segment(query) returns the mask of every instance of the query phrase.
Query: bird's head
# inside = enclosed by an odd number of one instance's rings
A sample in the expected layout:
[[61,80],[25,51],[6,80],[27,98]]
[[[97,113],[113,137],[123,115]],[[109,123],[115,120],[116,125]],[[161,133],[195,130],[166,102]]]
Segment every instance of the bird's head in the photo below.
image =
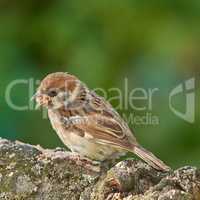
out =
[[38,88],[36,93],[33,98],[35,99],[37,103],[37,107],[43,106],[43,107],[56,109],[66,105],[71,101],[73,101],[73,97],[75,96],[76,88],[77,88],[79,84],[79,80],[74,76],[67,73],[61,72],[56,72],[58,73],[54,73],[50,74],[43,79],[40,84],[39,88]]

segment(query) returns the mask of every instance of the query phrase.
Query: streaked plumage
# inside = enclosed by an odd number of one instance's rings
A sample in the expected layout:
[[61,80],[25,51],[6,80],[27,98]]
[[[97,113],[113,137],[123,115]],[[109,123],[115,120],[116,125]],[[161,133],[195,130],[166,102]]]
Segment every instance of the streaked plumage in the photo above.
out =
[[95,160],[103,161],[103,160],[116,158],[128,152],[132,152],[136,154],[153,167],[159,170],[168,171],[169,167],[151,153],[140,146],[126,123],[106,100],[87,88],[87,86],[74,76],[67,73],[59,72],[48,75],[41,83],[36,94],[36,100],[39,105],[45,106],[48,110],[49,118],[53,127],[63,142],[71,151],[76,152]]

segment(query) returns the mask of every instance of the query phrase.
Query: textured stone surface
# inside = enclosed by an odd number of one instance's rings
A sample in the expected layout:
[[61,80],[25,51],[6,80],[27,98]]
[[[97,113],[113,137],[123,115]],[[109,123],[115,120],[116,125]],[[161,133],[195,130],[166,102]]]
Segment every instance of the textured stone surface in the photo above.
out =
[[96,163],[94,163],[87,159],[63,150],[62,149],[46,150],[38,146],[34,146],[17,142],[11,142],[4,139],[0,139],[0,200],[19,200],[24,199],[33,200],[70,200],[120,200],[169,200],[167,199],[182,200],[200,200],[200,170],[193,167],[184,167],[166,174],[157,171],[141,161],[132,160],[128,160],[120,162],[107,171],[107,164],[101,167]]

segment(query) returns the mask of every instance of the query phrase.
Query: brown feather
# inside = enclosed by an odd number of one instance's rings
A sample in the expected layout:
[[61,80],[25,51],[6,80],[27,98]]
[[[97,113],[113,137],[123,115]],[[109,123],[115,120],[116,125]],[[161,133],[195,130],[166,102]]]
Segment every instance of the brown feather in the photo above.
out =
[[58,72],[58,73],[49,74],[42,82],[40,88],[42,88],[42,90],[47,90],[55,88],[58,89],[63,90],[63,88],[66,88],[64,89],[72,92],[75,88],[76,86],[76,82],[77,78],[75,76],[67,74],[67,73]]
[[52,96],[53,100],[51,103],[60,107],[52,110],[53,106],[48,108],[49,117],[54,128],[63,142],[73,151],[75,151],[92,158],[99,160],[103,160],[115,157],[117,155],[122,155],[122,153],[129,151],[134,153],[143,159],[150,165],[159,170],[163,170],[167,171],[169,168],[162,161],[157,158],[150,152],[140,146],[128,126],[118,113],[113,109],[112,105],[103,98],[98,96],[95,92],[89,90],[86,85],[82,83],[74,76],[66,73],[59,72],[48,75],[42,82],[38,90],[42,93],[47,96],[47,90],[56,89],[69,98],[60,103],[57,98]]

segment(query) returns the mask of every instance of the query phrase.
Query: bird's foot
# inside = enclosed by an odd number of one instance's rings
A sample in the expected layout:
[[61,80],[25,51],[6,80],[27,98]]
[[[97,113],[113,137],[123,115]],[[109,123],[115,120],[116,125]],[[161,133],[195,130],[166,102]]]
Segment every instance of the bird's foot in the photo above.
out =
[[77,165],[81,166],[89,170],[91,170],[95,172],[100,172],[101,170],[101,162],[95,161],[81,155],[75,152],[73,152],[69,155],[69,159],[74,161]]

